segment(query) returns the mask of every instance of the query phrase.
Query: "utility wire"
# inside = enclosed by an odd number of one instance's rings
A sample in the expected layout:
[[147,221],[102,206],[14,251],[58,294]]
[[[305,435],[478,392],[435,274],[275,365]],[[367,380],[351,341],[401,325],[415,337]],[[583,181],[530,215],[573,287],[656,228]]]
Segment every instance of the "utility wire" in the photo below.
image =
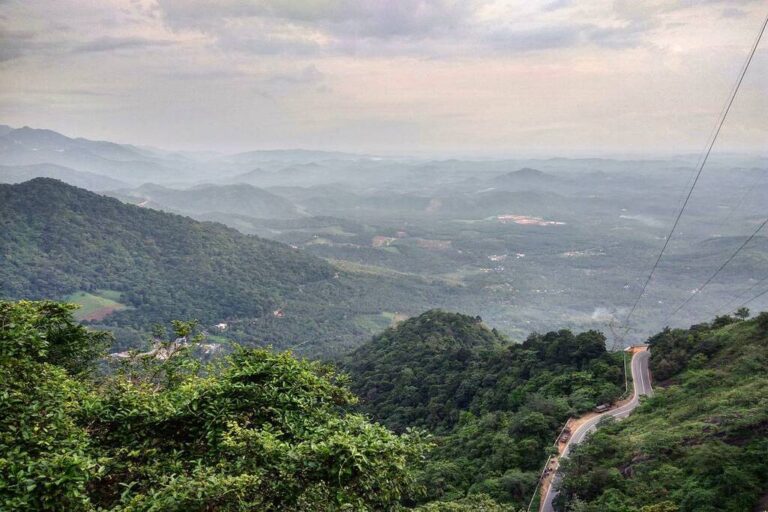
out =
[[715,278],[738,254],[745,247],[751,242],[758,233],[768,222],[768,218],[766,218],[738,248],[715,272],[684,301],[675,308],[665,319],[664,323],[677,313],[698,295],[706,286],[712,282]]
[[737,309],[744,306],[749,303],[767,294],[768,294],[768,289],[767,289],[762,292],[745,301],[738,306]]
[[692,195],[723,125],[731,108],[761,39],[768,24],[768,16],[766,16],[756,39],[751,49],[745,64],[741,70],[739,77],[722,114],[702,160],[682,206],[676,217],[672,227],[652,268],[642,287],[642,289],[625,319],[624,323],[628,325],[631,317],[635,311],[657,269]]
[[711,312],[709,316],[714,316],[728,311],[736,308],[730,306],[736,303],[746,296],[754,289],[767,281],[768,281],[768,275],[753,284],[747,288],[742,292],[726,302]]

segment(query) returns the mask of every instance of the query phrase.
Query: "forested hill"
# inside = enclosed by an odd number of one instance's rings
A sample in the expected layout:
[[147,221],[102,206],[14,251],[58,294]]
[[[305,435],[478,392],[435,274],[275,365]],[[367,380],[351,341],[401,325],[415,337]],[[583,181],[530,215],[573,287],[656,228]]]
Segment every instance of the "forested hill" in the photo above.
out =
[[[476,317],[434,310],[408,320],[386,331],[352,353],[346,360],[346,367],[353,377],[353,388],[362,398],[370,413],[394,428],[402,429],[408,426],[449,427],[456,423],[462,409],[478,413],[491,410],[511,410],[521,406],[530,392],[568,398],[570,407],[582,410],[611,399],[617,392],[616,383],[623,382],[620,377],[621,369],[612,367],[613,361],[605,348],[605,338],[601,333],[590,331],[576,335],[566,330],[541,335],[533,334],[522,344],[511,343],[495,331],[488,328]],[[569,372],[580,372],[582,378],[569,381]]]
[[593,331],[575,334],[568,330],[532,335],[522,344],[512,343],[484,325],[478,317],[432,310],[386,331],[358,349],[345,360],[344,367],[350,374],[352,388],[361,399],[361,409],[375,419],[398,431],[413,427],[428,428],[435,436],[437,447],[431,454],[420,480],[429,492],[424,500],[456,500],[468,494],[486,494],[496,501],[524,507],[534,490],[539,472],[560,429],[567,418],[619,397],[624,390],[621,354],[607,353],[603,334]]
[[118,299],[124,309],[112,314],[110,318],[125,324],[147,327],[152,323],[181,318],[212,322],[234,317],[260,317],[271,313],[284,295],[300,285],[333,279],[334,268],[322,261],[281,244],[242,234],[219,224],[197,222],[188,218],[129,205],[51,179],[39,178],[17,185],[0,185],[0,256],[3,260],[0,270],[0,298],[60,298],[78,291],[107,294]]
[[590,440],[572,453],[564,476],[561,509],[589,512],[641,511],[646,512],[735,512],[766,510],[768,498],[768,313],[761,313],[753,321],[721,316],[709,324],[699,324],[687,329],[668,329],[651,338],[651,369],[656,380],[654,396],[642,404],[627,420],[609,425],[597,431]]

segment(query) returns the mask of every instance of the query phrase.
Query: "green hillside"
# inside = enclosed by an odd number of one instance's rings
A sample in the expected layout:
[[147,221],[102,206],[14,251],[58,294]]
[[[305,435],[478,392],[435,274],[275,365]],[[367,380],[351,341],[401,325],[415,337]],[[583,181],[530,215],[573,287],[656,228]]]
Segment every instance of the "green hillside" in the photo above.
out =
[[[0,299],[63,299],[81,304],[77,317],[111,329],[118,335],[113,349],[142,346],[153,324],[179,318],[200,320],[205,326],[223,321],[228,323],[227,338],[252,345],[306,346],[306,353],[327,354],[370,336],[345,315],[349,311],[376,312],[379,304],[389,300],[401,305],[409,290],[361,300],[372,283],[336,271],[330,264],[282,244],[243,234],[217,223],[203,223],[181,216],[133,206],[49,179],[37,179],[17,185],[0,185]],[[285,308],[286,318],[275,318],[273,312]],[[380,290],[398,289],[383,282]]]
[[568,417],[618,397],[624,390],[620,354],[606,353],[604,335],[593,331],[576,334],[566,330],[531,336],[522,344],[513,344],[483,325],[479,318],[434,310],[408,320],[374,338],[345,359],[344,367],[351,375],[351,387],[361,398],[361,410],[399,432],[413,426],[427,428],[435,435],[436,446],[420,478],[428,493],[420,501],[454,501],[468,495],[488,495],[498,502],[524,507],[533,492],[542,465],[559,430]]
[[154,323],[164,323],[179,318],[200,320],[204,325],[227,321],[227,338],[250,345],[272,345],[275,349],[295,348],[304,354],[328,357],[356,347],[380,329],[359,320],[395,311],[414,313],[445,302],[459,302],[466,292],[461,287],[412,276],[382,276],[335,268],[322,260],[286,245],[245,234],[216,223],[200,222],[177,215],[129,205],[50,179],[38,179],[16,185],[0,185],[0,299],[64,299],[84,305],[78,316],[118,333],[115,349],[141,345]]
[[689,329],[666,330],[650,339],[652,350],[651,369],[656,379],[656,394],[635,411],[629,419],[600,429],[587,443],[576,449],[567,465],[561,496],[568,510],[604,512],[634,511],[649,512],[739,512],[765,509],[768,484],[768,328],[768,313],[761,313],[755,320],[740,321],[727,317],[718,317],[713,323],[693,326]]
[[36,179],[19,185],[0,185],[0,252],[5,260],[0,270],[0,296],[8,298],[55,298],[81,291],[104,289],[120,292],[121,302],[131,307],[113,314],[113,321],[136,326],[178,318],[195,318],[207,323],[234,317],[260,317],[270,314],[287,294],[300,285],[333,279],[334,270],[330,265],[280,244],[241,234],[218,224],[196,222],[187,218],[131,206],[49,179]]

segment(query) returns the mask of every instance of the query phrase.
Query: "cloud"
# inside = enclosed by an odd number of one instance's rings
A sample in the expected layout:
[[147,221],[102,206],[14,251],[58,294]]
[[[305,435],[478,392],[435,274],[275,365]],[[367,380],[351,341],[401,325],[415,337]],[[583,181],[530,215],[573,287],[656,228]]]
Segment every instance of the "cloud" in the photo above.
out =
[[485,39],[497,50],[509,51],[530,51],[565,47],[572,46],[583,39],[584,26],[547,26],[534,29],[503,29],[495,31]]
[[198,0],[158,0],[164,22],[173,31],[196,30],[214,38],[220,48],[261,55],[296,54],[298,55],[379,53],[398,54],[414,53],[415,48],[429,49],[422,42],[450,37],[465,39],[458,34],[469,29],[477,4],[476,0],[413,0],[391,1],[366,0],[259,0],[248,2],[225,0],[214,3]]
[[36,32],[31,30],[2,30],[0,33],[0,62],[12,60],[23,56],[30,53],[34,53],[45,52],[56,47],[53,43],[39,40]]
[[201,0],[159,0],[158,3],[168,24],[176,28],[196,28],[209,31],[227,20],[253,18],[264,18],[289,24],[305,24],[315,26],[337,35],[353,35],[364,38],[370,37],[383,39],[400,36],[417,37],[454,28],[472,15],[476,2],[469,0],[409,0],[391,1],[369,0],[257,0],[248,2],[233,0],[223,0],[216,2]]
[[643,1],[631,0],[615,0],[614,5],[615,11],[628,19],[639,19],[648,20],[663,14],[684,11],[689,11],[700,8],[709,6],[719,8],[738,10],[738,6],[747,6],[761,3],[761,0],[701,0],[696,2],[684,1],[656,0],[647,0]]
[[747,14],[744,10],[736,8],[729,7],[725,8],[721,12],[721,17],[726,18],[741,18],[747,16]]
[[267,79],[271,82],[277,84],[293,84],[304,85],[309,84],[314,85],[325,80],[325,74],[320,71],[315,65],[309,65],[296,72],[282,73],[276,74]]
[[276,73],[262,77],[255,82],[256,86],[254,90],[259,96],[272,100],[278,97],[283,97],[287,95],[294,94],[304,90],[316,93],[327,93],[331,92],[331,88],[326,84],[326,74],[320,71],[313,63],[300,69],[281,72]]
[[472,0],[257,0],[249,2],[226,0],[213,3],[202,0],[157,0],[164,22],[173,30],[196,30],[208,35],[223,49],[258,55],[366,55],[439,57],[482,54],[490,51],[511,53],[594,45],[609,48],[623,48],[641,44],[642,34],[653,28],[651,20],[659,8],[649,9],[645,14],[620,1],[618,10],[602,9],[587,24],[580,15],[581,5],[567,0],[557,0],[542,4]]
[[[763,13],[758,1],[588,0],[321,0],[32,0],[0,2],[0,111],[10,122],[58,127],[77,126],[83,133],[153,144],[204,148],[209,144],[241,149],[254,145],[348,145],[396,150],[411,147],[507,151],[558,147],[620,149],[700,145],[702,117],[715,116],[718,100],[726,92]],[[762,85],[766,76],[759,52],[740,97],[750,131],[744,137],[748,144],[765,139]],[[255,122],[269,129],[252,131]],[[46,90],[30,90],[30,83]]]
[[168,46],[174,44],[171,40],[156,40],[137,37],[116,37],[104,36],[73,47],[73,51],[77,53],[106,52],[127,49],[144,49],[153,47]]

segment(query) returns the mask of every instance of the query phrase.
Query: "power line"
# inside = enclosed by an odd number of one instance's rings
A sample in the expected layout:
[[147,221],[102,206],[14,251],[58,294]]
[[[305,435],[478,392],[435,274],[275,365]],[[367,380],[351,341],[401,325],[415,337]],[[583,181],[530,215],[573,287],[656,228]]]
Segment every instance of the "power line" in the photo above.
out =
[[753,284],[747,288],[742,292],[726,302],[722,305],[712,311],[710,316],[714,316],[732,309],[731,305],[736,303],[744,297],[755,288],[768,281],[768,275]]
[[738,306],[737,309],[744,306],[749,303],[767,294],[768,294],[768,288],[760,293],[745,301]]
[[752,241],[757,234],[768,222],[768,218],[766,218],[739,247],[702,285],[695,290],[695,292],[673,310],[665,319],[664,323],[678,312],[703,290],[706,286],[712,282],[715,278],[738,254],[745,247]]
[[768,16],[766,16],[756,39],[751,49],[734,88],[731,93],[727,105],[720,118],[715,131],[709,143],[692,184],[669,233],[657,258],[647,278],[644,283],[641,291],[624,321],[627,326],[631,317],[645,293],[650,282],[655,272],[687,206],[700,177],[714,145],[731,108],[761,39],[768,24]]

